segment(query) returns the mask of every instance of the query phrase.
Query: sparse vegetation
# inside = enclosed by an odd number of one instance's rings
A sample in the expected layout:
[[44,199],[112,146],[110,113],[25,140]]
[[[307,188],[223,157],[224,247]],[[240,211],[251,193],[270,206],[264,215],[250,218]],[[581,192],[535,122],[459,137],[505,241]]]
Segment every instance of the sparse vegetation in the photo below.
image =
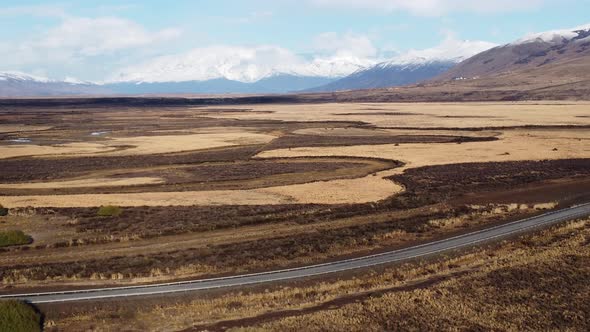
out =
[[[590,159],[583,143],[590,138],[587,118],[582,117],[589,104],[552,103],[442,104],[379,104],[379,112],[359,112],[370,105],[341,103],[337,105],[262,105],[254,112],[215,112],[206,108],[157,108],[62,107],[44,111],[7,108],[0,113],[1,122],[24,127],[41,124],[51,129],[34,132],[36,146],[13,144],[10,149],[23,149],[20,158],[8,158],[0,152],[1,202],[10,207],[9,215],[0,218],[0,231],[19,230],[5,237],[12,247],[0,248],[0,288],[20,293],[37,287],[58,288],[126,285],[228,275],[312,264],[404,247],[518,219],[552,209],[590,200]],[[47,330],[218,330],[241,327],[270,330],[443,330],[447,329],[518,330],[531,326],[538,330],[587,330],[589,325],[579,318],[589,311],[587,298],[589,221],[518,239],[412,262],[286,282],[144,299],[91,301],[74,305],[42,305],[43,310],[53,310],[44,324]],[[265,141],[233,139],[230,146],[179,152],[185,141],[216,133],[222,141],[228,132],[266,136]],[[93,144],[113,144],[112,139],[133,142],[142,137],[156,145],[135,156],[128,155],[135,145],[117,144],[117,151],[102,153]],[[29,157],[76,142],[92,144],[89,153]],[[385,183],[377,198],[358,199],[346,204],[332,199],[332,192],[353,197],[376,189],[372,182]],[[147,177],[156,181],[105,187],[89,187],[103,179],[125,181]],[[185,200],[190,206],[179,206],[177,201],[196,194],[207,199]],[[89,137],[96,130],[110,131],[112,138]],[[290,194],[295,192],[318,200],[301,200]],[[567,125],[554,125],[555,111]],[[128,196],[135,193],[146,194],[143,202]],[[35,203],[36,197],[48,197],[47,203]],[[33,245],[14,245],[31,242],[28,233],[36,237]],[[389,180],[401,184],[395,190]],[[320,188],[313,194],[310,185]]]
[[102,217],[116,217],[121,215],[123,211],[121,207],[110,205],[106,205],[108,206],[102,206],[98,209],[97,214],[97,216]]
[[[103,254],[81,261],[42,261],[27,264],[26,269],[21,265],[11,265],[0,272],[0,279],[9,284],[18,284],[22,279],[30,283],[34,280],[59,279],[124,279],[162,277],[192,277],[225,273],[241,273],[255,270],[268,269],[313,263],[339,256],[405,244],[417,239],[426,240],[432,236],[476,226],[491,222],[497,222],[507,217],[537,211],[532,209],[515,209],[511,211],[505,207],[488,206],[475,208],[448,209],[400,218],[370,214],[366,217],[329,221],[340,213],[346,218],[345,212],[361,213],[349,207],[348,211],[343,206],[341,211],[336,210],[325,216],[326,220],[321,232],[310,233],[305,230],[316,226],[318,220],[301,218],[301,225],[286,225],[286,230],[293,230],[279,237],[277,233],[272,237],[263,236],[249,240],[244,238],[239,241],[206,243],[203,239],[195,248],[187,246],[180,250],[171,250],[151,252],[141,251],[135,254],[119,255],[112,252],[106,258]],[[337,223],[332,227],[327,227],[331,223]],[[274,226],[275,231],[280,229]]]
[[495,250],[486,250],[467,256],[467,260],[455,259],[453,264],[443,265],[433,268],[435,276],[448,269],[458,269],[461,264],[478,268],[459,276],[450,278],[426,287],[389,292],[373,297],[366,297],[363,302],[348,303],[335,310],[316,310],[308,314],[284,318],[252,328],[241,329],[237,331],[300,331],[351,330],[378,331],[421,330],[455,330],[459,325],[461,330],[521,331],[526,330],[544,331],[553,330],[588,331],[590,323],[586,316],[590,309],[588,298],[590,287],[586,281],[590,276],[589,260],[590,254],[586,239],[590,232],[589,221],[578,221],[508,243]]
[[[327,280],[304,282],[292,285],[259,287],[211,297],[202,294],[153,302],[139,301],[134,304],[111,302],[97,308],[96,303],[74,309],[69,313],[56,311],[50,316],[61,329],[87,329],[99,318],[104,329],[144,326],[156,330],[222,330],[243,327],[247,331],[280,331],[355,330],[372,331],[395,330],[452,330],[458,323],[465,330],[587,330],[590,325],[584,315],[589,310],[587,298],[589,287],[586,281],[590,278],[588,237],[590,233],[590,220],[571,222],[494,246],[486,247],[431,261],[409,263],[380,270],[360,272],[352,277],[331,277]],[[125,320],[120,319],[119,311],[126,309]]]
[[0,247],[28,244],[32,242],[32,238],[19,230],[11,230],[7,231],[0,231]]
[[41,315],[31,306],[23,302],[14,300],[0,300],[0,332],[30,332],[41,331]]

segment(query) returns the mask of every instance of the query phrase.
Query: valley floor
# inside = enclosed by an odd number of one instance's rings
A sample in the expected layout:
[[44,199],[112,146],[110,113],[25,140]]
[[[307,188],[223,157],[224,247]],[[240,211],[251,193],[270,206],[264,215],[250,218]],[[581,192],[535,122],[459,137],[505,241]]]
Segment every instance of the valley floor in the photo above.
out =
[[[56,108],[32,107],[0,107],[0,204],[9,210],[0,219],[0,233],[22,231],[31,241],[0,247],[0,294],[138,284],[239,274],[325,262],[410,246],[590,201],[590,104],[579,102],[492,103],[239,105],[198,107]],[[584,286],[578,282],[586,272],[588,220],[570,223],[501,244],[419,262],[283,284],[145,299],[42,306],[48,329],[71,330],[86,329],[113,330],[122,325],[131,330],[219,330],[234,328],[273,330],[412,329],[449,329],[455,322],[467,329],[584,329]],[[100,206],[112,206],[105,215]],[[520,279],[533,281],[530,285],[521,284]],[[571,284],[562,294],[556,290]]]

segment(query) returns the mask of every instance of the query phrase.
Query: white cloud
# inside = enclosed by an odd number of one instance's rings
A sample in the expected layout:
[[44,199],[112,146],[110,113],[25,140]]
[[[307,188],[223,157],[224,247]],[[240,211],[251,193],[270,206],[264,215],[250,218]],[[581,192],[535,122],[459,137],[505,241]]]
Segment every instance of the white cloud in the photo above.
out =
[[446,37],[440,44],[434,47],[420,50],[411,49],[396,57],[389,61],[390,64],[395,64],[400,65],[405,64],[418,63],[426,61],[447,61],[460,62],[472,56],[497,46],[497,44],[483,41],[458,40],[452,31],[443,31]]
[[374,57],[378,53],[377,49],[373,44],[369,37],[363,35],[351,33],[340,34],[333,32],[327,32],[315,37],[314,44],[315,49],[321,53],[328,53],[333,55],[343,57],[341,56],[357,57],[361,58],[366,57]]
[[152,32],[147,31],[144,27],[132,21],[114,17],[103,17],[101,18],[67,18],[58,26],[50,30],[40,39],[31,43],[31,47],[48,50],[53,50],[68,51],[73,54],[84,56],[94,56],[111,53],[119,50],[143,46],[172,39],[178,37],[182,31],[173,28]]
[[[170,28],[153,31],[149,31],[141,25],[129,20],[116,17],[104,17],[92,18],[65,16],[60,20],[59,24],[30,39],[11,44],[7,43],[0,43],[0,56],[3,60],[3,64],[8,67],[22,70],[33,71],[42,69],[60,68],[70,72],[79,69],[86,72],[91,72],[96,66],[96,60],[105,65],[105,57],[127,57],[142,50],[176,39],[181,35],[181,30],[174,28]],[[100,60],[95,59],[101,56]]]
[[[221,45],[199,48],[183,53],[158,57],[137,65],[124,68],[114,75],[109,81],[120,82],[137,82],[202,81],[221,78],[244,82],[254,82],[275,74],[288,74],[304,76],[343,77],[360,69],[375,65],[387,59],[380,58],[380,53],[366,36],[351,34],[324,33],[314,39],[315,53],[310,57],[299,56],[287,49],[275,45],[255,46],[233,46]],[[488,42],[459,40],[452,31],[440,31],[445,37],[439,45],[428,49],[407,51],[390,59],[391,64],[404,64],[421,63],[429,61],[460,61],[497,45]]]
[[246,82],[254,81],[271,73],[272,68],[281,68],[287,64],[299,61],[297,57],[287,50],[279,47],[271,46],[245,47],[219,45],[199,48],[180,54],[161,56],[140,64],[123,69],[113,77],[113,81],[147,81],[151,82],[166,81],[206,80],[224,77],[229,79]]
[[533,8],[538,7],[549,0],[492,0],[494,1],[483,0],[479,1],[475,0],[307,0],[314,5],[324,7],[365,9],[391,11],[406,11],[416,15],[442,15],[451,12],[478,12],[482,13],[497,12],[503,12]]
[[[247,47],[243,46],[218,45],[209,47],[198,48],[180,54],[161,56],[137,65],[128,67],[121,70],[112,77],[109,81],[135,81],[152,82],[206,80],[221,78],[244,82],[253,82],[275,74],[288,74],[306,76],[341,77],[349,74],[363,67],[377,63],[374,59],[352,56],[344,54],[331,54],[324,56],[319,56],[309,59],[295,54],[289,50],[278,46],[268,45]],[[337,51],[336,47],[333,51]]]

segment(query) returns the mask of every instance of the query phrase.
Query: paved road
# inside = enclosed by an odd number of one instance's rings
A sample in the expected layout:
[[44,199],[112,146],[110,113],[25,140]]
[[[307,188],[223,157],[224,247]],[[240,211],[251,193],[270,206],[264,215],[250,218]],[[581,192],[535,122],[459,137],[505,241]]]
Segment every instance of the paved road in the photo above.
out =
[[151,285],[56,292],[12,295],[0,295],[0,298],[16,298],[36,303],[44,303],[130,297],[193,291],[240,286],[245,285],[300,278],[356,269],[396,262],[429,255],[459,248],[466,247],[524,232],[537,228],[550,225],[569,220],[590,216],[590,203],[549,213],[534,217],[446,239],[412,247],[374,255],[305,267],[229,277],[218,278],[181,282],[167,283]]

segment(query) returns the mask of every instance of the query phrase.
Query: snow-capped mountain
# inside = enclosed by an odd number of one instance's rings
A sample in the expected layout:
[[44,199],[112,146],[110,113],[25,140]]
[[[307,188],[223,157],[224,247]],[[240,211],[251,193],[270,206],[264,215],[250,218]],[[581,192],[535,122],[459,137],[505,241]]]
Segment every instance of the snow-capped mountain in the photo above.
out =
[[183,54],[161,56],[147,62],[121,70],[112,77],[109,83],[132,82],[140,83],[205,81],[217,79],[223,79],[245,83],[251,83],[275,76],[288,75],[290,76],[336,78],[345,76],[359,69],[375,63],[374,60],[348,56],[322,58],[318,57],[311,59],[296,55],[285,49],[273,46],[247,47],[214,46],[212,47],[198,48]]
[[51,82],[51,80],[47,78],[23,73],[22,72],[10,71],[6,71],[4,72],[0,72],[0,81],[18,81],[25,82],[23,81],[33,82],[46,83]]
[[46,78],[13,71],[0,72],[0,97],[44,96],[72,95],[93,94],[99,94],[107,92],[103,87],[87,82],[75,81],[72,79],[67,79],[63,81],[54,80]]
[[256,94],[259,93],[283,93],[302,90],[317,86],[323,85],[333,81],[333,79],[321,77],[307,77],[288,75],[275,75],[255,82],[247,83],[229,80],[224,78],[214,79],[203,81],[165,82],[129,82],[111,83],[103,86],[116,93],[128,95],[139,94],[213,94],[236,93]]
[[61,81],[17,72],[0,72],[0,97],[56,96],[71,95],[124,95],[147,94],[195,94],[252,93],[282,93],[302,90],[332,82],[332,78],[287,75],[283,74],[275,75],[253,82],[248,83],[230,80],[223,78],[200,81],[166,82],[124,82],[100,84],[84,81],[73,78],[67,78]]
[[476,55],[440,76],[436,80],[449,80],[457,78],[476,78],[525,70],[537,70],[551,64],[556,64],[567,61],[577,61],[581,63],[590,63],[590,23],[575,28],[531,34],[511,43],[496,47]]
[[198,48],[182,54],[161,56],[147,62],[126,68],[113,75],[104,86],[118,93],[128,94],[159,93],[282,93],[303,90],[329,83],[367,66],[375,64],[375,60],[343,55],[327,57],[314,56],[308,57],[294,54],[288,50],[274,46],[244,47],[212,46],[213,47]]
[[556,30],[538,33],[530,34],[508,45],[520,45],[532,43],[543,43],[555,45],[558,45],[568,41],[573,40],[581,41],[583,40],[590,41],[590,24],[586,24],[574,28],[561,30]]
[[411,50],[394,58],[367,68],[359,70],[348,76],[323,86],[309,90],[312,91],[331,91],[378,88],[405,85],[427,80],[447,71],[455,65],[476,54],[496,46],[495,44],[479,41],[459,41],[449,37],[437,47],[421,50]]
[[[520,73],[524,70],[540,73],[541,69],[548,68],[552,74],[535,74],[536,76],[569,77],[574,74],[581,77],[590,74],[590,33],[590,24],[574,28],[531,34],[511,43],[500,46],[485,42],[473,41],[459,41],[449,37],[436,47],[422,50],[411,50],[383,62],[370,58],[355,57],[351,55],[317,56],[296,55],[287,50],[272,46],[250,47],[227,47],[223,46],[202,48],[178,55],[168,55],[121,70],[113,75],[110,80],[99,84],[81,81],[74,78],[56,80],[15,72],[0,72],[0,97],[31,96],[184,93],[280,93],[296,91],[331,91],[385,87],[411,84],[432,79],[442,81],[460,78],[475,78],[506,73]],[[560,66],[567,62],[568,66]]]

